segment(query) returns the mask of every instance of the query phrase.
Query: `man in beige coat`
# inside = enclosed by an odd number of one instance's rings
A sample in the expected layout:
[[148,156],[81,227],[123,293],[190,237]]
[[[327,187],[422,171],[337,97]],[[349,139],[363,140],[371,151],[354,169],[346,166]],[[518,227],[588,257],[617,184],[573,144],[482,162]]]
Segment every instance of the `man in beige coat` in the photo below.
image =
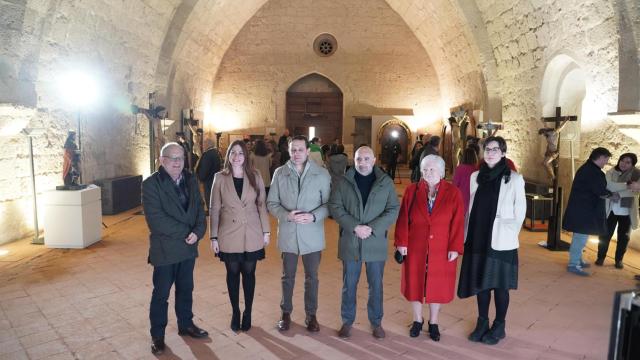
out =
[[289,329],[291,321],[290,315],[293,309],[292,300],[298,258],[301,254],[305,273],[305,323],[309,331],[314,332],[320,331],[316,317],[318,290],[318,269],[322,251],[325,247],[324,232],[324,220],[328,215],[327,203],[330,195],[330,176],[326,169],[322,168],[312,161],[307,161],[310,152],[308,140],[303,136],[295,136],[289,145],[290,160],[275,170],[267,200],[267,208],[278,220],[278,247],[282,253],[283,265],[281,310],[283,315],[278,323],[279,331],[285,331]]

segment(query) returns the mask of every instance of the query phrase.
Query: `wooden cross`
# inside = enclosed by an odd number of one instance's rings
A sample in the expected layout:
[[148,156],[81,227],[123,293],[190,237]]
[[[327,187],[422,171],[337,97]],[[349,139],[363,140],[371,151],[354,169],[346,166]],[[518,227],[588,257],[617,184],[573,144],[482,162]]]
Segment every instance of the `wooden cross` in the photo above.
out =
[[[547,245],[547,250],[558,251],[568,251],[569,245],[561,241],[560,236],[561,232],[562,210],[562,189],[558,185],[559,165],[560,135],[558,132],[557,147],[558,156],[553,161],[553,167],[555,175],[553,179],[553,196],[551,214],[549,221]],[[565,124],[570,121],[577,121],[578,117],[574,115],[568,116],[561,116],[561,107],[556,107],[555,116],[553,117],[544,117],[540,119],[545,123],[553,121],[555,131],[561,131]]]

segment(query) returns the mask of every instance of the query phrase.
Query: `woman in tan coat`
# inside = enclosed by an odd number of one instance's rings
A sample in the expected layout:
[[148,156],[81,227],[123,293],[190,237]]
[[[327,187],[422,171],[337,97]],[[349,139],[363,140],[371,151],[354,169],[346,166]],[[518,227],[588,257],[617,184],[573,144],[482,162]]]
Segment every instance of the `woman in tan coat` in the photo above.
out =
[[[211,193],[210,217],[211,227],[211,247],[214,252],[225,264],[227,271],[226,281],[232,309],[231,330],[236,331],[241,330],[246,331],[251,328],[251,312],[255,286],[255,271],[257,261],[265,258],[265,247],[270,241],[270,228],[265,201],[265,186],[261,176],[255,169],[248,155],[248,151],[243,141],[234,141],[228,149],[223,170],[215,175]],[[245,310],[240,321],[239,295],[240,275],[242,279],[245,303]]]

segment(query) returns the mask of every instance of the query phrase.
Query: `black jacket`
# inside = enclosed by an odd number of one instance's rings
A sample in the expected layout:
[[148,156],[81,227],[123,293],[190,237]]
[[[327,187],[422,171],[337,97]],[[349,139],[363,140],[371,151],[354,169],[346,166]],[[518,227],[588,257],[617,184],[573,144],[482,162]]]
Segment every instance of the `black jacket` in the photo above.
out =
[[215,174],[221,170],[222,163],[220,154],[217,148],[211,147],[204,152],[196,167],[196,172],[198,179],[204,184],[205,200],[204,198],[205,206],[208,208],[211,198],[210,196]]
[[175,188],[175,183],[162,167],[142,182],[142,200],[145,216],[150,232],[149,238],[150,242],[148,262],[155,266],[174,264],[198,256],[197,243],[189,245],[184,241],[191,231],[200,239],[205,235],[206,225],[202,199],[199,190],[196,178],[187,171],[183,171],[182,176],[187,185],[189,196],[188,207],[186,211],[181,207]]
[[599,167],[592,160],[588,160],[576,172],[563,221],[563,229],[569,231],[582,234],[597,235],[606,233],[605,197],[611,193],[606,189],[607,184],[605,175]]

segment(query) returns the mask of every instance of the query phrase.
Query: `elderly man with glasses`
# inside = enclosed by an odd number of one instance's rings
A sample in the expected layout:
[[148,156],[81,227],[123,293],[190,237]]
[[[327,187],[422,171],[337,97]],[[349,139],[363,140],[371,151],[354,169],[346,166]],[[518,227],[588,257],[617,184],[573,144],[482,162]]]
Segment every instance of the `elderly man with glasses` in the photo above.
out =
[[205,235],[206,225],[202,199],[195,176],[184,170],[185,151],[178,143],[170,142],[161,148],[160,169],[142,183],[142,198],[145,218],[150,231],[150,243],[148,261],[153,267],[153,290],[150,308],[150,331],[152,339],[151,350],[154,355],[162,354],[165,348],[164,337],[167,323],[168,301],[171,287],[175,284],[175,306],[179,335],[200,338],[205,337],[209,334],[194,324],[192,311],[193,273],[197,251],[198,241]]

